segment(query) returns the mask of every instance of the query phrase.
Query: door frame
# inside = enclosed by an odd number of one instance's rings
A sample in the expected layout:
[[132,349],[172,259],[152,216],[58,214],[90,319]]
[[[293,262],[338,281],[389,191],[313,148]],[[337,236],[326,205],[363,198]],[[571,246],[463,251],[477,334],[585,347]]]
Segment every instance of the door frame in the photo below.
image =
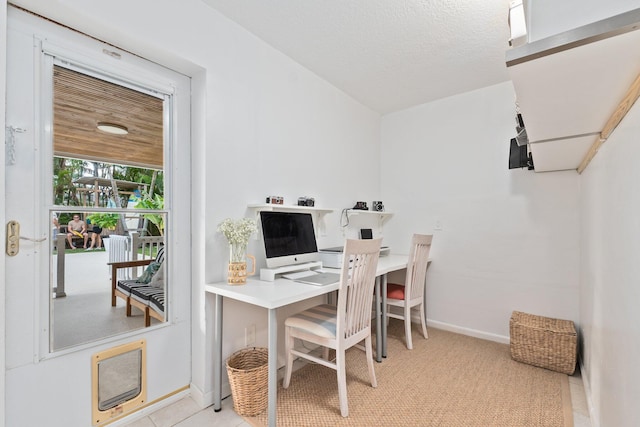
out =
[[[3,130],[1,139],[2,145],[5,148],[5,142],[6,92],[6,61],[7,45],[5,36],[5,42],[0,44],[0,127]],[[0,316],[0,414],[6,413],[5,405],[6,397],[5,375],[6,365],[6,348],[5,335],[6,331],[5,316]],[[0,34],[7,35],[7,4],[6,0],[0,0]],[[5,299],[5,267],[4,258],[7,255],[3,255],[3,261],[0,267],[0,307],[4,308],[6,303]],[[4,242],[6,236],[5,225],[5,198],[0,199],[0,222],[3,226],[0,229],[0,241]],[[5,150],[0,150],[0,187],[4,195],[5,181]],[[5,415],[0,416],[0,427],[5,427]]]

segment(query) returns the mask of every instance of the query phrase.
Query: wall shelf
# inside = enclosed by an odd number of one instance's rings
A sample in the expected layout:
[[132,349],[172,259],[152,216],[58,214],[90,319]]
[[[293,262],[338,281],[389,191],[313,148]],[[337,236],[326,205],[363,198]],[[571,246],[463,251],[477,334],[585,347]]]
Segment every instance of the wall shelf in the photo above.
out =
[[335,209],[330,209],[324,208],[304,206],[290,205],[268,204],[264,203],[265,204],[252,204],[248,205],[248,208],[255,211],[257,214],[261,211],[281,211],[285,212],[289,211],[294,212],[314,212],[318,213],[322,215],[333,212]]
[[358,210],[356,209],[347,209],[347,216],[359,215],[363,215],[378,216],[380,220],[380,225],[384,224],[393,214],[393,213],[385,211]]
[[513,48],[506,52],[506,65],[515,90],[519,110],[524,120],[536,172],[541,172],[578,169],[600,137],[613,113],[620,114],[619,106],[634,83],[640,67],[640,57],[635,53],[640,42],[640,8],[627,12]]
[[343,211],[343,215],[346,215],[347,223],[349,218],[355,216],[360,216],[364,218],[371,218],[377,220],[376,229],[377,227],[377,233],[381,235],[383,230],[384,223],[393,216],[393,213],[385,211],[358,210],[356,209],[346,209]]

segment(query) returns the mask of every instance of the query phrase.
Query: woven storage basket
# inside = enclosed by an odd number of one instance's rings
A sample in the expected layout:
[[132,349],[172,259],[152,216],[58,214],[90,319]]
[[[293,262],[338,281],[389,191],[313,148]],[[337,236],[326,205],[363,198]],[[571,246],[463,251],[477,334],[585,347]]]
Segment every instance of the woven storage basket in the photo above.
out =
[[575,371],[577,350],[577,335],[573,321],[551,318],[514,311],[510,320],[510,345],[511,355],[514,360],[536,366],[571,375]]
[[229,357],[226,362],[227,371],[234,404],[234,409],[240,416],[255,416],[263,412],[267,408],[268,394],[268,352],[266,348],[252,348],[240,350],[236,352]]

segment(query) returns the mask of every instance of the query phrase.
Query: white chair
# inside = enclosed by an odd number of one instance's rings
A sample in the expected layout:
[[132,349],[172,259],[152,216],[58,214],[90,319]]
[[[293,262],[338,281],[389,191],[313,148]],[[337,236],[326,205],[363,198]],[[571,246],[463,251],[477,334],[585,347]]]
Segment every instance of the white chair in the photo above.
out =
[[[412,350],[411,321],[411,308],[418,308],[419,310],[423,335],[427,340],[428,336],[426,326],[425,312],[423,304],[426,281],[426,276],[432,239],[433,235],[427,235],[413,234],[412,241],[408,262],[405,281],[405,285],[389,283],[387,286],[387,317],[390,317],[404,320],[406,341],[407,348]],[[393,306],[403,308],[403,314],[392,313],[390,309]]]
[[[338,393],[342,417],[348,417],[348,408],[345,363],[345,351],[364,340],[367,364],[372,387],[377,387],[374,369],[371,334],[371,309],[376,272],[380,251],[381,239],[375,240],[347,240],[344,250],[344,260],[342,266],[337,306],[324,304],[312,308],[287,318],[285,322],[286,369],[283,384],[284,389],[289,387],[294,356],[300,357],[337,370]],[[295,338],[325,347],[324,359],[294,349]],[[328,349],[335,349],[336,353],[335,361],[327,361]]]

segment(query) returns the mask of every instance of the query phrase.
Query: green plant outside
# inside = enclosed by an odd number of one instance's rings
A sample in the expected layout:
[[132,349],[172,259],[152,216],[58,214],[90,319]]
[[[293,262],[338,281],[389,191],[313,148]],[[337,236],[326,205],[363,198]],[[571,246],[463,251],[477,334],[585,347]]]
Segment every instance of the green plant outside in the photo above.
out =
[[[145,192],[137,201],[135,208],[140,209],[145,209],[162,210],[164,207],[164,199],[162,195],[156,193],[152,198]],[[164,214],[155,214],[147,213],[142,216],[147,219],[157,227],[160,233],[160,235],[164,235]]]
[[119,219],[119,215],[117,214],[100,213],[90,214],[87,218],[92,222],[90,223],[98,226],[102,228],[110,229],[114,229],[117,224]]
[[[75,206],[81,206],[82,204],[78,198],[74,181],[79,178],[86,176],[92,176],[105,178],[112,177],[118,180],[122,180],[150,185],[153,180],[154,174],[159,171],[128,166],[80,160],[60,157],[53,157],[53,181],[54,205]],[[162,195],[164,191],[163,173],[160,171],[156,176],[153,190],[154,194],[158,194]],[[100,198],[100,206],[105,206],[108,200],[108,196],[102,195]]]
[[[65,206],[82,206],[86,202],[78,198],[76,185],[73,183],[79,178],[89,176],[105,178],[112,177],[117,180],[121,180],[143,184],[150,186],[153,182],[153,197],[145,192],[139,197],[133,197],[132,201],[138,203],[135,207],[141,209],[160,210],[164,209],[164,199],[163,195],[164,185],[162,171],[157,171],[128,166],[58,157],[53,158],[53,180],[54,204]],[[96,213],[85,217],[94,225],[107,229],[120,229],[119,214]],[[160,214],[149,214],[141,215],[152,224],[147,224],[149,233],[163,235],[165,216]],[[115,203],[119,207],[126,208],[129,198],[120,197],[120,200],[115,200],[113,196],[106,193],[101,193],[96,205],[110,207]],[[72,219],[73,213],[61,212],[59,216],[59,223],[66,225]]]

